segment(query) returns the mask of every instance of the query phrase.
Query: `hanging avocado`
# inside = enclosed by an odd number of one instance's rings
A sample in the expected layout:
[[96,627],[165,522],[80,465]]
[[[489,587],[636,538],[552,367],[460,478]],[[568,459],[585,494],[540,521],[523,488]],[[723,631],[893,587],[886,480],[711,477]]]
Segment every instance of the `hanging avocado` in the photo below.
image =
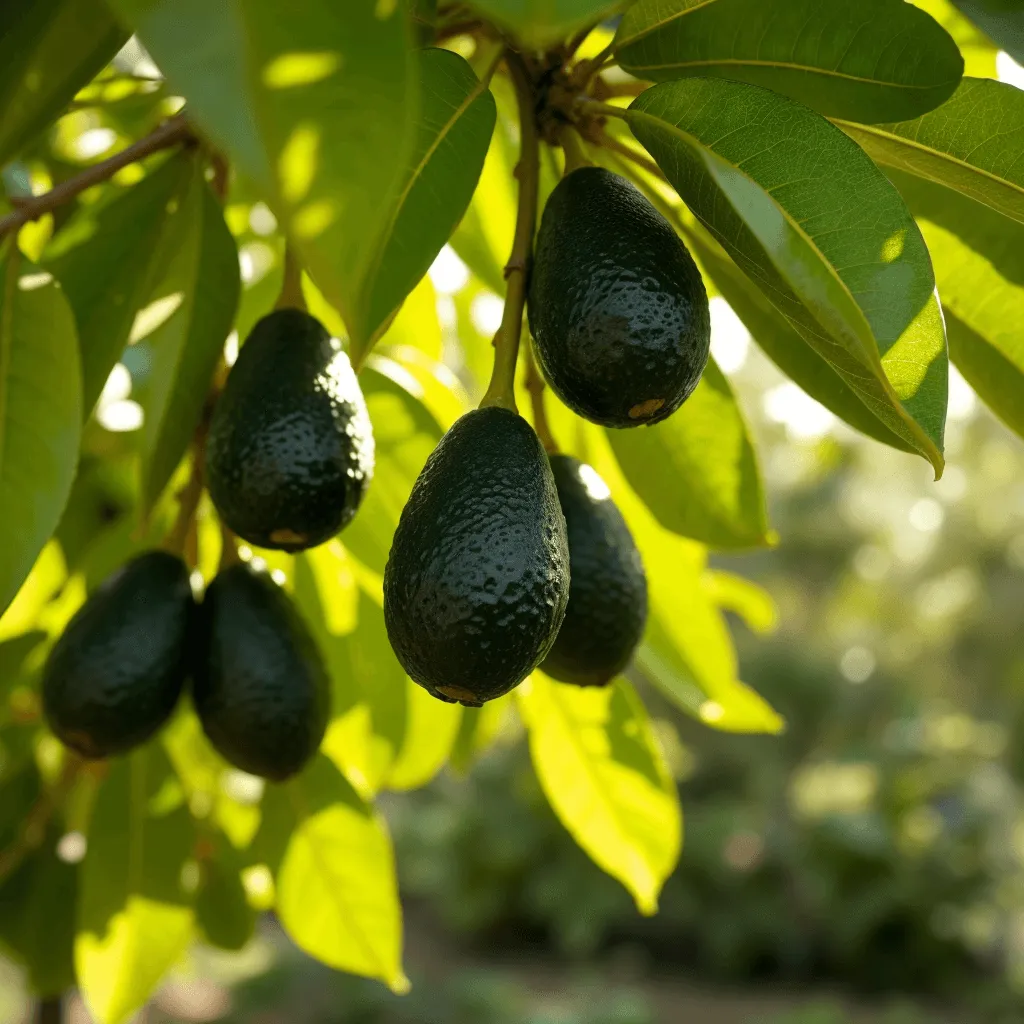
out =
[[397,529],[384,576],[384,611],[389,638],[399,660],[412,679],[443,700],[475,706],[506,693],[521,682],[545,657],[561,623],[569,590],[569,566],[564,520],[545,452],[531,427],[517,413],[491,406],[468,413],[458,420],[441,440],[417,480]]
[[628,665],[642,637],[647,615],[647,584],[642,561],[631,534],[604,481],[593,468],[566,454],[549,457],[561,506],[566,520],[570,560],[571,582],[565,617],[552,648],[540,668],[557,680],[582,686],[605,685]]
[[44,714],[51,729],[63,743],[87,758],[104,758],[124,753],[153,736],[171,715],[183,689],[187,674],[187,652],[195,608],[187,568],[181,559],[165,551],[151,551],[134,558],[105,581],[75,614],[51,651],[43,671],[42,692]]
[[373,473],[374,443],[365,401],[347,356],[318,320],[299,309],[285,308],[274,311],[256,324],[241,350],[214,411],[207,446],[207,478],[211,497],[223,521],[242,538],[257,546],[295,552],[326,542],[350,521],[358,509]]
[[193,700],[204,730],[217,751],[238,769],[280,782],[300,771],[317,750],[325,732],[329,714],[330,684],[322,656],[292,601],[270,575],[247,564],[237,564],[220,572],[208,589],[200,608],[193,681]]
[[585,419],[610,427],[630,427],[659,422],[672,414],[695,389],[709,356],[710,316],[706,290],[694,261],[672,227],[631,182],[600,167],[581,167],[562,179],[547,201],[537,239],[527,307],[539,362],[548,381],[561,400]]

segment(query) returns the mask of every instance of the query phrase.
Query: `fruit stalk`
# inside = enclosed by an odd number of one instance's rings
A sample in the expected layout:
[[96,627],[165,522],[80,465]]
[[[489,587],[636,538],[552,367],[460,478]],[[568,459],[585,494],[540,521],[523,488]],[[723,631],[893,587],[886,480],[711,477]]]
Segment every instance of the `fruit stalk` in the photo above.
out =
[[180,114],[167,120],[149,135],[109,158],[86,169],[56,186],[44,194],[27,199],[14,210],[0,219],[0,239],[29,222],[36,220],[74,198],[82,192],[109,179],[119,170],[152,154],[179,144],[194,141],[194,135],[184,116]]
[[498,406],[517,412],[514,394],[514,382],[526,295],[527,278],[537,215],[539,186],[539,146],[534,107],[533,88],[525,66],[518,52],[507,50],[506,61],[516,92],[521,130],[521,154],[515,173],[519,183],[517,218],[512,251],[505,269],[505,277],[508,283],[502,320],[493,342],[495,353],[492,377],[480,407]]
[[208,401],[206,409],[193,437],[192,446],[192,464],[189,478],[179,492],[179,510],[174,524],[164,541],[164,549],[175,554],[184,555],[187,542],[194,524],[195,516],[201,497],[204,485],[205,461],[205,445],[212,403]]
[[559,449],[553,437],[547,417],[544,396],[545,383],[539,370],[532,344],[528,344],[526,354],[526,360],[527,364],[524,385],[530,396],[535,430],[547,454],[556,454]]
[[63,1000],[62,996],[57,996],[39,1000],[35,1016],[36,1024],[60,1024],[63,1020]]
[[565,161],[564,174],[569,174],[581,167],[590,165],[591,163],[583,147],[582,141],[576,129],[569,125],[565,125],[559,133],[558,140],[563,152]]
[[275,309],[290,308],[306,311],[307,307],[301,284],[302,268],[298,260],[294,245],[290,242],[286,242],[284,256],[283,278],[281,291],[275,305]]

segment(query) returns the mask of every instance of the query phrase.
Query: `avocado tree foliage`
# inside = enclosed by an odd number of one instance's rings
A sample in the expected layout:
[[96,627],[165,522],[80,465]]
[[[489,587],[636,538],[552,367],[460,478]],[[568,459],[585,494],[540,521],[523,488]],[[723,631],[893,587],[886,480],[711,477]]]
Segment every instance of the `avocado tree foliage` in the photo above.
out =
[[[949,358],[1010,430],[1024,432],[1024,93],[993,80],[997,44],[1020,56],[1024,14],[999,0],[530,0],[310,0],[294,6],[267,0],[45,0],[20,6],[0,27],[0,524],[0,939],[43,999],[78,985],[99,1024],[116,1024],[141,1006],[195,938],[236,950],[248,940],[257,912],[273,908],[296,944],[328,964],[405,988],[393,854],[376,795],[425,785],[446,763],[459,771],[521,721],[544,792],[576,841],[650,913],[681,849],[681,811],[654,725],[629,680],[584,690],[535,671],[508,695],[478,708],[441,703],[411,681],[390,648],[382,603],[382,577],[400,515],[424,463],[446,431],[479,401],[528,415],[548,446],[591,465],[610,491],[647,569],[647,625],[629,673],[713,728],[778,732],[780,717],[740,680],[723,613],[736,611],[757,629],[771,622],[771,602],[747,581],[707,567],[708,554],[773,543],[755,449],[728,381],[712,360],[686,404],[663,422],[635,429],[602,428],[575,415],[546,389],[521,338],[537,216],[562,175],[590,163],[630,180],[689,247],[710,294],[723,296],[780,370],[858,432],[941,467]],[[234,534],[222,527],[203,478],[211,413],[239,344],[275,305],[304,307],[344,343],[364,396],[376,444],[375,472],[357,513],[339,536],[301,551],[258,551],[295,606],[330,675],[331,708],[319,752],[289,781],[263,783],[220,757],[187,700],[155,737],[125,756],[86,762],[62,746],[43,722],[39,680],[55,643],[91,591],[127,559],[161,546],[185,560],[198,590],[236,557]],[[426,272],[447,243],[470,269],[468,283],[439,302]],[[495,292],[505,301],[492,347],[486,318]]]

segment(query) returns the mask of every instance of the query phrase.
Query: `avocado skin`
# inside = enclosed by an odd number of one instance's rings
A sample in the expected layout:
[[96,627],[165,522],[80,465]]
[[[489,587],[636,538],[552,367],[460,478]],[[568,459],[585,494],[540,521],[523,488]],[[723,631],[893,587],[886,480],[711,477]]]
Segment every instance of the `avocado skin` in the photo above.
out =
[[207,445],[207,476],[210,493],[223,521],[243,539],[257,546],[294,552],[324,543],[346,525],[357,511],[373,473],[374,441],[365,401],[347,356],[318,320],[299,309],[282,308],[259,320],[244,344],[214,410]]
[[103,582],[76,613],[51,651],[42,673],[43,712],[53,732],[64,744],[88,759],[98,759],[125,753],[153,736],[171,715],[182,692],[188,672],[188,651],[195,610],[188,570],[181,558],[164,551],[151,551],[135,557]]
[[411,678],[441,700],[475,706],[504,694],[520,683],[545,657],[562,620],[569,591],[569,561],[564,522],[546,455],[534,431],[519,415],[502,408],[490,407],[466,413],[449,429],[425,464],[400,519],[384,574],[384,612],[388,634],[397,657]]
[[217,751],[237,769],[274,781],[282,781],[300,771],[317,750],[326,729],[330,708],[330,681],[321,653],[291,599],[267,572],[242,562],[220,572],[209,587],[200,608],[196,664],[193,670],[193,700],[204,731]]
[[625,520],[612,499],[599,493],[603,482],[594,470],[569,455],[552,455],[550,460],[561,506],[566,519],[571,573],[570,594],[563,623],[541,669],[553,679],[582,686],[606,685],[628,665],[643,634],[648,609],[647,582],[641,558]]
[[562,178],[545,206],[536,244],[528,301],[529,322],[539,362],[551,387],[566,405],[588,420],[608,427],[631,427],[659,422],[672,414],[695,389],[708,359],[710,340],[710,312],[705,285],[689,252],[667,221],[631,182],[600,167],[583,167]]

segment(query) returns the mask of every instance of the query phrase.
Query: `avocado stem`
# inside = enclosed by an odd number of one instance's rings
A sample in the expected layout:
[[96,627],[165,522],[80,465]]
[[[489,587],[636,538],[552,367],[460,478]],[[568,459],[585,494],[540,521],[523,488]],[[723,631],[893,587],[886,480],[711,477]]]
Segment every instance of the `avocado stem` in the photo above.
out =
[[174,524],[165,539],[163,546],[167,551],[184,557],[204,485],[205,455],[205,423],[201,423],[194,438],[191,470],[189,478],[178,494],[180,502],[177,516]]
[[521,132],[521,154],[515,173],[519,183],[517,218],[512,251],[505,269],[505,277],[508,282],[502,320],[493,341],[495,350],[492,376],[480,407],[499,406],[518,413],[514,394],[515,376],[526,296],[526,288],[537,214],[539,186],[539,145],[535,115],[533,90],[529,75],[521,56],[510,48],[504,55],[516,91]]
[[284,255],[284,262],[282,286],[274,309],[291,308],[306,311],[307,305],[302,289],[302,267],[298,260],[292,241],[286,241]]
[[559,132],[558,139],[559,144],[563,151],[565,161],[563,174],[567,175],[582,167],[591,166],[592,162],[588,157],[583,147],[582,139],[574,128],[570,125],[564,125]]
[[526,346],[526,370],[524,380],[524,385],[530,396],[535,430],[547,454],[557,454],[559,450],[553,436],[547,416],[544,398],[545,383],[537,362],[532,340]]

